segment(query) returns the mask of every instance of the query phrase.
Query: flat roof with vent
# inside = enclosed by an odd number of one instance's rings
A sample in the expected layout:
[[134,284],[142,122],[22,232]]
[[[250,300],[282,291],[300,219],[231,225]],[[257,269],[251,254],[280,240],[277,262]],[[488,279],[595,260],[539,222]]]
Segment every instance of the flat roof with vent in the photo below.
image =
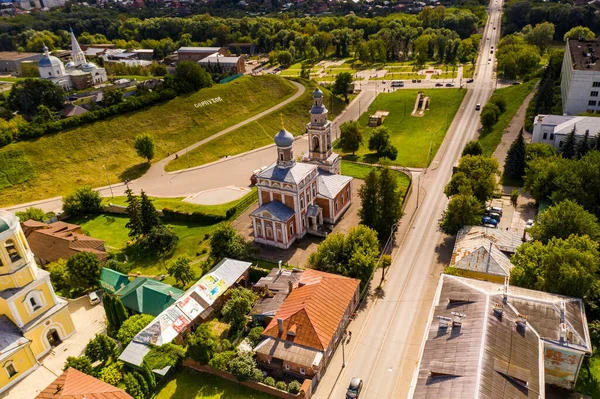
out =
[[568,39],[568,45],[574,69],[576,70],[593,71],[597,72],[600,71],[600,40],[578,40]]

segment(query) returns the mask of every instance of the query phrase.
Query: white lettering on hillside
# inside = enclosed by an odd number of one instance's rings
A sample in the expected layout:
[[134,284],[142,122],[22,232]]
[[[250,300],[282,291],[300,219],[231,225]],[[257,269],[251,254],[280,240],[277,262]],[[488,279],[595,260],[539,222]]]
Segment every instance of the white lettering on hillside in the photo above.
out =
[[195,103],[194,106],[196,108],[200,108],[209,105],[217,103],[223,101],[221,97],[217,97],[215,98],[210,99],[197,103]]

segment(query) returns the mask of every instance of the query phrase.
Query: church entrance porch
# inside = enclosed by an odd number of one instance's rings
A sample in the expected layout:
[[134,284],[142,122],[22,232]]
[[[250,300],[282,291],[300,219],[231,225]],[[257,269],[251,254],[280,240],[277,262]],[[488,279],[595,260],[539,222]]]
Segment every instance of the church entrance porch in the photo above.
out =
[[314,204],[307,207],[307,211],[306,216],[308,222],[308,226],[307,230],[309,234],[311,234],[322,237],[326,237],[332,230],[334,226],[328,226],[324,225],[323,220],[322,208]]

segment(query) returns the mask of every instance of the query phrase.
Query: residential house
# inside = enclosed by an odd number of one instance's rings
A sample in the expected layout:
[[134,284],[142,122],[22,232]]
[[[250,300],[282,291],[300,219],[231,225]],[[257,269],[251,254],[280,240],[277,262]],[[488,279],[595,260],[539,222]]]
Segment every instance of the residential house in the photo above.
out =
[[54,262],[60,259],[66,259],[80,252],[88,252],[92,253],[98,257],[101,262],[105,261],[109,255],[105,250],[104,241],[84,235],[80,226],[64,222],[58,222],[47,224],[31,220],[22,223],[25,234],[37,261],[42,265]]
[[124,391],[89,375],[70,367],[59,376],[34,398],[37,399],[82,399],[86,398],[93,399],[134,399]]
[[443,274],[440,279],[423,342],[418,366],[413,377],[408,398],[433,398],[442,396],[448,398],[488,398],[492,399],[545,398],[546,384],[573,390],[584,357],[591,355],[592,350],[583,303],[581,299],[525,289],[516,287]]
[[[197,325],[208,320],[211,315],[222,306],[228,290],[237,285],[246,285],[248,278],[248,271],[251,263],[232,259],[224,258],[198,281],[193,285],[178,299],[160,314],[147,326],[134,337],[131,342],[120,355],[119,359],[131,367],[139,367],[144,357],[150,350],[153,345],[160,345],[173,341],[182,342],[184,336],[192,332]],[[168,372],[168,368],[156,371],[159,375],[164,375]]]
[[171,305],[184,294],[184,291],[147,277],[138,277],[114,293],[115,296],[119,297],[125,307],[134,313],[139,314],[148,314],[157,316]]
[[125,274],[116,271],[102,266],[99,280],[99,284],[102,289],[108,293],[113,294],[123,288],[129,284],[129,277]]
[[293,242],[309,233],[325,237],[330,229],[325,224],[334,225],[351,205],[352,199],[352,178],[340,174],[341,157],[332,151],[331,123],[327,118],[328,111],[323,104],[323,94],[319,88],[313,92],[313,105],[310,112],[311,119],[307,127],[309,135],[309,156],[304,158],[301,162],[297,162],[293,153],[294,136],[283,127],[274,137],[277,150],[277,160],[255,176],[258,193],[259,207],[251,215],[255,242],[281,248],[289,248]]
[[568,115],[576,115],[587,112],[594,113],[600,113],[600,61],[600,42],[596,40],[582,40],[568,39],[566,45],[561,73],[561,89],[563,114]]
[[358,305],[360,284],[360,280],[314,270],[308,268],[302,274],[297,284],[293,283],[292,290],[276,312],[274,317],[263,332],[264,339],[255,348],[256,359],[260,367],[270,370],[275,375],[287,374],[294,378],[321,378],[337,346],[345,336],[345,329],[352,314]]
[[215,73],[226,73],[236,74],[240,73],[242,74],[246,72],[245,67],[245,58],[238,56],[225,56],[217,52],[198,61],[198,64],[210,72]]
[[11,73],[19,75],[21,72],[21,63],[25,61],[33,61],[37,62],[41,59],[42,55],[37,53],[17,52],[8,51],[0,52],[0,72],[5,73]]
[[509,278],[513,266],[510,261],[510,256],[515,253],[516,249],[522,242],[519,237],[508,231],[480,226],[468,226],[461,229],[457,234],[450,265],[455,268],[458,275],[500,283],[504,283],[505,279]]
[[576,140],[581,140],[587,132],[590,139],[594,138],[598,134],[600,125],[600,117],[545,115],[537,115],[534,120],[532,138],[532,142],[537,143],[544,143],[552,145],[555,149],[560,150],[568,135],[574,132]]
[[297,284],[305,270],[297,269],[290,270],[280,268],[273,268],[267,276],[261,278],[252,288],[256,292],[262,296],[255,305],[250,313],[253,321],[261,323],[265,326],[269,324],[289,294]]
[[63,341],[75,333],[75,328],[68,307],[68,303],[56,295],[50,281],[50,274],[46,271],[38,268],[17,217],[7,211],[0,211],[0,367],[4,368],[0,373],[0,394],[11,387],[38,367],[38,360]]
[[179,62],[184,61],[198,62],[203,59],[216,53],[219,53],[225,55],[227,51],[222,47],[180,47],[177,52]]

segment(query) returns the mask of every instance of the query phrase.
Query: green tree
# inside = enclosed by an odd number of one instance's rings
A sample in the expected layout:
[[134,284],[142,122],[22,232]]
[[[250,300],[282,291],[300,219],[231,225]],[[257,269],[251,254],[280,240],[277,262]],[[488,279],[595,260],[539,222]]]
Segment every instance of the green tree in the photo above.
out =
[[256,363],[250,354],[241,354],[229,361],[228,367],[229,371],[240,381],[244,381],[249,380],[261,382],[263,378],[262,373],[258,367],[257,367]]
[[276,388],[282,391],[286,391],[287,389],[287,383],[286,385],[285,381],[277,381],[276,385],[275,383],[275,388]]
[[145,356],[143,360],[151,370],[159,370],[168,366],[175,367],[179,366],[185,355],[185,350],[182,346],[169,343],[167,343],[160,346],[154,346]]
[[102,301],[105,312],[106,318],[107,320],[108,330],[113,332],[118,330],[119,323],[118,319],[115,314],[113,304],[112,305],[114,296],[105,294]]
[[391,135],[390,130],[384,126],[380,126],[374,129],[369,139],[368,146],[369,150],[376,151],[378,158],[387,158],[393,160],[395,160],[397,156],[397,149],[392,145],[391,140]]
[[107,383],[111,385],[117,386],[123,378],[122,372],[123,366],[123,362],[118,361],[106,366],[101,369],[99,376],[100,380]]
[[86,186],[77,188],[75,192],[72,194],[65,196],[63,200],[63,209],[68,215],[77,216],[89,214],[96,214],[101,213],[103,209],[102,204],[102,200],[99,193],[88,186]]
[[200,325],[189,339],[186,356],[204,365],[207,365],[217,351],[218,343],[217,338],[213,333],[209,324],[205,323]]
[[456,172],[452,177],[445,189],[445,194],[449,197],[459,193],[463,187],[468,189],[480,202],[484,202],[491,198],[497,186],[496,177],[499,173],[498,162],[493,158],[467,155],[461,158]]
[[380,183],[379,174],[375,168],[372,168],[359,189],[359,196],[361,200],[361,207],[358,213],[362,224],[369,227],[374,228],[376,227],[381,217],[382,210],[379,206],[379,201]]
[[563,158],[568,159],[572,159],[576,157],[577,151],[577,141],[575,135],[576,127],[574,126],[572,131],[568,134],[561,148],[561,154]]
[[254,346],[255,346],[261,341],[263,337],[262,335],[265,329],[261,326],[256,326],[251,329],[248,334],[248,338],[252,344]]
[[527,164],[524,180],[524,187],[538,202],[549,198],[557,187],[556,181],[558,177],[568,165],[569,161],[556,156],[550,157],[543,157],[532,159]]
[[349,72],[341,72],[336,75],[335,82],[333,86],[332,91],[335,95],[339,95],[343,96],[345,101],[348,102],[348,93],[351,89],[351,87],[353,80],[352,74]]
[[536,217],[536,222],[529,232],[533,239],[540,241],[545,244],[553,237],[566,239],[573,234],[580,236],[587,235],[596,241],[600,241],[600,226],[596,216],[588,212],[580,205],[573,201],[567,199],[549,207]]
[[176,86],[176,90],[182,93],[188,93],[195,92],[203,88],[212,86],[213,82],[210,74],[196,63],[187,61],[183,61],[178,64],[176,68],[175,78]]
[[148,133],[142,133],[135,137],[134,147],[137,153],[140,157],[146,158],[148,163],[154,158],[155,152],[155,144],[154,137]]
[[42,124],[54,121],[56,118],[56,113],[57,112],[42,104],[37,107],[35,117],[30,122],[37,124]]
[[590,28],[582,26],[577,26],[572,28],[564,34],[563,40],[566,41],[569,39],[577,40],[581,38],[588,40],[594,39],[596,36],[594,32]]
[[512,179],[521,179],[525,173],[526,161],[526,146],[523,134],[523,128],[521,128],[520,132],[516,139],[514,140],[509,149],[505,160],[504,175]]
[[462,227],[472,225],[478,225],[483,212],[483,207],[476,197],[467,193],[462,194],[456,194],[451,197],[446,210],[444,211],[440,225],[441,230],[448,235],[455,235]]
[[151,391],[155,389],[156,387],[156,379],[154,374],[148,365],[144,362],[142,362],[142,363],[138,369],[139,374],[143,377],[147,384],[150,390]]
[[583,137],[577,142],[576,151],[576,158],[578,159],[582,157],[588,153],[590,149],[590,147],[589,130],[586,130]]
[[137,237],[143,234],[143,224],[141,216],[141,210],[140,203],[137,196],[133,195],[133,192],[129,187],[126,191],[127,201],[126,199],[127,205],[126,212],[129,218],[128,222],[126,223],[125,227],[129,229],[128,235],[131,237]]
[[513,189],[511,192],[510,196],[511,204],[515,207],[517,206],[519,195],[519,190],[517,189]]
[[196,279],[196,275],[191,266],[191,259],[186,256],[179,256],[169,269],[169,274],[175,278],[178,283],[182,286],[184,286],[188,283]]
[[141,225],[141,230],[144,235],[148,235],[155,227],[161,226],[160,217],[152,202],[142,189],[141,191],[140,198],[140,211],[139,209]]
[[91,375],[93,374],[93,368],[90,359],[85,356],[76,357],[72,356],[68,356],[66,360],[63,370],[64,371],[71,367],[86,374]]
[[487,103],[483,108],[480,115],[480,120],[482,125],[484,129],[488,130],[492,128],[497,122],[500,114],[498,107],[493,104]]
[[483,149],[479,141],[475,140],[474,141],[470,141],[466,144],[464,148],[461,156],[472,155],[482,155],[483,153]]
[[22,223],[28,220],[32,220],[44,223],[49,219],[46,214],[42,209],[33,207],[30,207],[25,210],[26,211],[16,212],[16,215]]
[[148,397],[150,393],[150,390],[146,381],[142,375],[139,372],[135,371],[131,373],[133,374],[133,376],[137,381],[139,385],[140,389],[145,397]]
[[250,252],[251,248],[249,243],[245,241],[243,237],[236,231],[230,223],[220,223],[213,231],[210,241],[210,256],[215,263],[226,257],[237,259],[246,259]]
[[301,385],[298,381],[294,380],[288,384],[287,391],[294,395],[295,395],[299,393],[301,389]]
[[330,273],[339,274],[349,277],[360,279],[363,284],[366,283],[371,276],[377,264],[379,253],[379,243],[375,230],[362,225],[351,228],[347,235],[340,233],[329,234],[325,240],[320,243],[316,251],[310,255],[308,263],[312,268]]
[[150,230],[150,232],[145,236],[141,242],[141,246],[148,251],[161,256],[165,256],[173,253],[175,250],[179,241],[179,237],[172,230],[165,226],[156,226]]
[[284,51],[280,51],[278,55],[277,56],[277,60],[282,67],[287,68],[293,63],[293,59],[292,55],[289,51],[285,50]]
[[108,107],[119,104],[123,101],[123,96],[124,92],[122,89],[110,88],[103,92],[103,98],[102,102],[103,106]]
[[80,289],[85,290],[96,285],[100,275],[100,271],[101,267],[97,256],[89,252],[82,251],[84,252],[79,252],[73,255],[67,260],[66,265],[71,285]]
[[499,95],[495,95],[497,96],[492,96],[489,101],[489,103],[496,106],[498,110],[498,116],[505,112],[506,108],[506,102],[505,98]]
[[275,386],[275,381],[273,377],[266,377],[263,382],[267,385],[273,387]]
[[117,322],[117,328],[120,328],[125,321],[129,318],[129,315],[127,311],[120,298],[116,296],[114,296],[112,303],[112,307],[115,315],[115,319]]
[[546,158],[551,157],[556,155],[556,151],[552,145],[544,143],[531,143],[526,145],[526,162],[539,158]]
[[552,43],[555,31],[555,25],[549,22],[544,22],[539,24],[538,24],[529,32],[525,36],[526,41],[530,44],[534,45],[538,47],[543,54],[546,50]]
[[215,369],[224,371],[228,371],[228,364],[231,360],[237,356],[237,351],[226,351],[224,352],[216,353],[209,362],[209,366]]
[[124,321],[119,329],[116,338],[124,345],[122,346],[127,346],[136,335],[151,322],[154,320],[154,316],[145,314],[137,314],[139,315],[134,315]]
[[165,76],[168,74],[168,71],[165,65],[159,64],[153,64],[151,68],[151,72],[152,76],[154,76],[158,77]]
[[123,380],[125,387],[125,391],[131,396],[135,399],[146,399],[137,379],[134,377],[133,373],[126,373]]
[[251,290],[240,287],[231,290],[230,297],[224,305],[221,311],[223,318],[226,322],[230,323],[235,327],[240,327],[251,310],[254,303],[257,299],[257,296]]
[[62,109],[65,99],[65,92],[61,87],[48,80],[42,79],[26,79],[13,84],[7,100],[9,108],[14,111],[18,111],[26,120],[30,120],[35,116],[39,106],[43,105],[53,111],[56,112]]
[[389,167],[382,167],[380,172],[379,185],[379,198],[378,205],[381,210],[380,218],[376,229],[380,243],[384,245],[390,236],[392,227],[399,221],[402,215],[401,204],[402,206],[402,194],[398,187],[398,182],[395,175],[396,172],[392,171]]
[[90,359],[91,362],[101,361],[102,363],[106,363],[111,357],[113,358],[118,355],[118,351],[116,343],[112,339],[105,335],[101,334],[97,334],[93,339],[89,341],[85,348],[84,353],[86,357]]
[[596,274],[598,267],[598,243],[594,241],[588,236],[580,236],[572,235],[566,239],[558,238],[551,238],[546,245],[539,241],[527,242],[518,247],[516,253],[510,258],[514,266],[511,272],[511,284],[527,288],[576,297],[586,297],[594,286],[596,282]]
[[344,152],[350,152],[354,155],[359,148],[363,141],[363,132],[361,127],[358,121],[350,121],[343,123],[340,127],[340,139],[339,144]]

